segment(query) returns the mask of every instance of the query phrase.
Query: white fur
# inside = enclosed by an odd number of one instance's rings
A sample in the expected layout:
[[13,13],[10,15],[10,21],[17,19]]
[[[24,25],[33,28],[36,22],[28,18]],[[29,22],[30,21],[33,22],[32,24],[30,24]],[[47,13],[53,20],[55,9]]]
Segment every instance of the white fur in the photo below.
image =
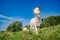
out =
[[35,34],[38,34],[38,30],[37,26],[41,25],[40,24],[40,22],[37,17],[33,18],[32,18],[30,22],[30,29],[31,29],[35,32],[37,33]]
[[[31,19],[30,24],[30,29],[31,29],[35,32],[36,32],[37,35],[38,33],[38,27],[36,27],[40,25],[40,18],[39,20],[40,16],[40,12],[39,7],[36,7],[34,10],[34,12],[37,16],[36,17]],[[38,19],[38,17],[39,17],[39,18]]]

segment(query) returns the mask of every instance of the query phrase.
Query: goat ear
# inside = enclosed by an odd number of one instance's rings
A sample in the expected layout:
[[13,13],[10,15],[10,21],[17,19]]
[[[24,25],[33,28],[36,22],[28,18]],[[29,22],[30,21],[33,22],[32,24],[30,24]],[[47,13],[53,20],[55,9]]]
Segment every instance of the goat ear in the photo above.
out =
[[39,6],[39,10],[41,10],[41,6]]

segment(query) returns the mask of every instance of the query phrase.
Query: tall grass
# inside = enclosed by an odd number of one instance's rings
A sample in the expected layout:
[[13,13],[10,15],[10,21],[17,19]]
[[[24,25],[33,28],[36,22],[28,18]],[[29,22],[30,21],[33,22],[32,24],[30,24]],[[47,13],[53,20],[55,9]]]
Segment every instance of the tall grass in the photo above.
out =
[[0,32],[0,40],[60,40],[60,25],[56,25],[58,26],[47,27],[49,28],[43,28],[39,30],[39,34],[37,35],[34,33],[30,31],[31,32],[25,32],[21,31],[17,32]]

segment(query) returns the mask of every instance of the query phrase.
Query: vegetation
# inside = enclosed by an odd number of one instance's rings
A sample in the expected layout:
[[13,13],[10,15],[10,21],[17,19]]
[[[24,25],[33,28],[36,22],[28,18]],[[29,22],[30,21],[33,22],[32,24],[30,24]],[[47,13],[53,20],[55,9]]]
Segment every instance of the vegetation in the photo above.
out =
[[40,28],[53,26],[60,24],[60,16],[50,16],[44,19],[43,17],[42,21],[42,25],[41,23]]
[[13,32],[22,30],[22,23],[18,21],[12,23],[8,26],[7,31],[9,31]]
[[1,33],[0,31],[0,40],[60,40],[60,25],[56,25],[58,26],[54,26],[45,28],[41,28],[38,35],[36,35],[32,32],[31,31],[29,32],[25,32],[21,31],[17,32],[7,32]]

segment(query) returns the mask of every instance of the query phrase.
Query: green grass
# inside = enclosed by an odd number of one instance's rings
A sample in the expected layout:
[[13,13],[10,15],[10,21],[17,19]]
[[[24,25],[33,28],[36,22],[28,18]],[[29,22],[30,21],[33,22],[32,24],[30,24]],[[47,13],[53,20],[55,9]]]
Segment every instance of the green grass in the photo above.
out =
[[0,40],[60,40],[60,25],[56,25],[58,26],[54,26],[46,28],[41,28],[38,35],[33,34],[35,33],[29,32],[25,32],[21,31],[17,32],[3,32],[5,33],[0,32]]

